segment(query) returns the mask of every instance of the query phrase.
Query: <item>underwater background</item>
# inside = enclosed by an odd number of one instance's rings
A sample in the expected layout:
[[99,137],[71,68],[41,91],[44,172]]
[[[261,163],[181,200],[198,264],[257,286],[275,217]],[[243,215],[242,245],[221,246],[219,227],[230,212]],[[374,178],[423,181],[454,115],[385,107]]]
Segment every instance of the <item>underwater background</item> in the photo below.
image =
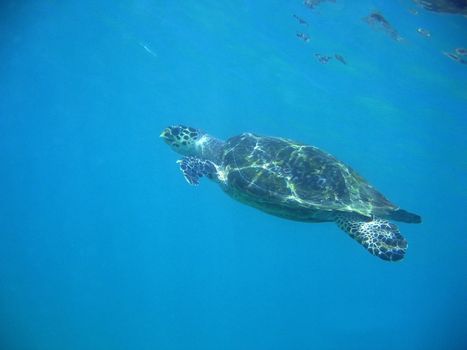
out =
[[[467,67],[462,50],[467,44],[467,18],[461,14],[430,11],[412,1],[211,1],[51,1],[2,1],[0,15],[0,349],[12,349],[467,349],[467,235],[466,214],[467,182]],[[423,216],[422,225],[398,224],[410,244],[404,261],[390,264],[371,255],[334,224],[306,224],[279,219],[232,200],[214,183],[203,178],[199,187],[188,186],[175,162],[179,158],[158,136],[166,126],[180,123],[200,128],[223,140],[243,132],[286,137],[322,148],[351,166],[397,205]]]

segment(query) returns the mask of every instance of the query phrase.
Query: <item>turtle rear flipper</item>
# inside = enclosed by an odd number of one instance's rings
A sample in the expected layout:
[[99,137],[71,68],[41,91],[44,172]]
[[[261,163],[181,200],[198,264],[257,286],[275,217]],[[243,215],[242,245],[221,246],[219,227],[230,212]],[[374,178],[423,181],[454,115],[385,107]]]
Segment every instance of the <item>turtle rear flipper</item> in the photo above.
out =
[[361,244],[372,254],[384,260],[393,261],[397,261],[403,259],[407,248],[407,242],[401,234],[397,226],[383,219],[375,218],[371,221],[367,221],[361,216],[350,213],[344,213],[338,215],[335,220],[338,226],[346,232],[353,238]]
[[177,161],[184,176],[188,183],[192,185],[198,185],[201,177],[205,176],[209,178],[213,178],[217,172],[216,168],[213,162],[195,157],[189,156]]

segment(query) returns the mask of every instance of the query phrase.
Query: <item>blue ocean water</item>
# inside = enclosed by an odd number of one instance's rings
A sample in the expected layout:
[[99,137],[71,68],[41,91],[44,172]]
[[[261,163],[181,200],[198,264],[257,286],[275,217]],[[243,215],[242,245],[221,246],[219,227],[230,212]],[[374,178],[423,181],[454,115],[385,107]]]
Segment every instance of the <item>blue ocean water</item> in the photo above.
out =
[[[0,129],[0,344],[2,349],[403,349],[465,349],[467,345],[467,240],[465,219],[467,188],[467,67],[442,54],[467,45],[467,19],[460,15],[429,12],[408,1],[346,1],[324,2],[309,10],[301,1],[92,1],[37,1],[5,1],[1,3]],[[399,224],[410,245],[404,261],[387,263],[369,254],[333,224],[305,224],[279,219],[233,201],[214,183],[204,180],[198,188],[188,186],[175,163],[179,157],[157,137],[166,126],[179,123],[195,126],[223,139],[247,131],[290,138],[325,149],[353,167],[395,203],[424,217],[422,225]],[[361,20],[375,10],[381,12],[404,39],[399,42]],[[346,65],[332,58],[327,64],[318,63],[315,54],[344,56]],[[306,32],[311,40],[305,43],[296,36],[297,32]],[[429,39],[416,32],[417,27],[431,31]],[[292,15],[305,19],[310,25],[300,25]]]

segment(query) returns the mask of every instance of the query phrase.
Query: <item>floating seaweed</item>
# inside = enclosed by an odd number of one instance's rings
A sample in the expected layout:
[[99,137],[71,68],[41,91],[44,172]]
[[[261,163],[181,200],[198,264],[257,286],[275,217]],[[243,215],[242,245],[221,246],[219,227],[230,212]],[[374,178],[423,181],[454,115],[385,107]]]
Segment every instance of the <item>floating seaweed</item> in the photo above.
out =
[[390,23],[381,13],[377,12],[373,12],[368,16],[363,18],[363,19],[367,24],[376,29],[379,29],[384,31],[392,38],[397,41],[402,41],[403,39],[398,33],[397,31]]

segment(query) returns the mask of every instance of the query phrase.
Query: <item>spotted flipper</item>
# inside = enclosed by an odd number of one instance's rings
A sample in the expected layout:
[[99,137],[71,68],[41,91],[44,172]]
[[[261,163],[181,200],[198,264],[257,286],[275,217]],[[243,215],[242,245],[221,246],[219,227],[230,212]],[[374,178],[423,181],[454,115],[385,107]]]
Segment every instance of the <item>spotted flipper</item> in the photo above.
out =
[[184,176],[188,183],[192,185],[198,185],[201,177],[205,176],[209,178],[216,176],[217,171],[214,163],[208,160],[205,160],[189,156],[177,161]]
[[361,244],[372,254],[384,260],[393,261],[397,261],[403,259],[407,248],[407,242],[401,234],[397,226],[383,219],[375,218],[370,221],[366,221],[360,216],[351,213],[338,215],[335,220],[338,226],[346,232],[353,238]]

